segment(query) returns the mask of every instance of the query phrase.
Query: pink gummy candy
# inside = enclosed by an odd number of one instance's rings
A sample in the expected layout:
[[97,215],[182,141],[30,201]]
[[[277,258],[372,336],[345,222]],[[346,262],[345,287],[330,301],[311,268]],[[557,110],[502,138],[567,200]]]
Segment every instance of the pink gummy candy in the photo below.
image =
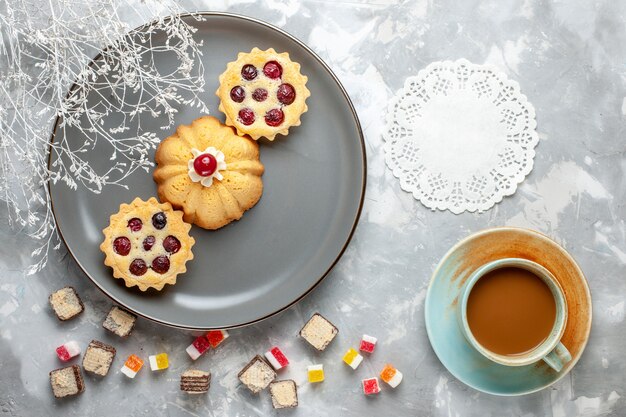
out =
[[369,353],[373,353],[374,350],[377,342],[377,340],[375,337],[364,334],[360,343],[360,345],[359,349],[364,352]]
[[370,379],[366,379],[362,380],[363,390],[365,395],[376,394],[380,392],[380,389],[377,378],[368,378]]
[[199,336],[194,340],[192,344],[197,350],[200,354],[204,353],[210,346],[209,342],[205,336]]
[[277,362],[283,367],[288,365],[289,363],[288,359],[286,357],[281,350],[277,347],[273,347],[270,351],[272,355],[276,358]]
[[265,353],[265,357],[275,370],[279,370],[283,368],[289,364],[289,362],[287,358],[277,346],[273,346],[269,351]]
[[80,347],[76,341],[69,341],[60,346],[56,348],[56,352],[59,359],[65,362],[80,354]]
[[70,353],[69,353],[64,345],[57,347],[56,350],[58,356],[60,360],[65,361],[67,361],[72,358],[71,357]]

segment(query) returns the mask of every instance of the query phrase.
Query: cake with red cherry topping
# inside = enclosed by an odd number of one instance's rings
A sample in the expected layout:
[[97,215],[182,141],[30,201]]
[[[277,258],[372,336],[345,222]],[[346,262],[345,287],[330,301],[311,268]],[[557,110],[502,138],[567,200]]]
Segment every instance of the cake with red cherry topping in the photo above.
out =
[[104,264],[113,269],[113,277],[124,280],[127,287],[137,286],[142,291],[152,288],[160,291],[165,284],[175,284],[178,274],[186,272],[186,262],[193,259],[192,247],[196,241],[188,235],[192,226],[183,221],[183,213],[172,209],[171,203],[160,203],[153,197],[146,201],[137,198],[129,204],[121,204],[119,212],[111,216],[109,226],[103,230],[105,238],[100,247],[106,256]]
[[225,126],[214,117],[205,116],[195,120],[189,125],[178,126],[176,133],[162,141],[157,148],[155,159],[158,166],[153,174],[159,198],[172,204],[175,208],[184,210],[184,220],[206,229],[215,230],[241,218],[245,212],[254,206],[260,200],[263,190],[261,176],[265,169],[259,158],[259,145],[248,137],[237,136],[232,127]]
[[264,137],[272,141],[277,134],[287,135],[290,127],[301,125],[300,116],[307,111],[306,99],[311,95],[306,87],[307,77],[300,73],[300,64],[291,61],[288,53],[278,53],[272,48],[263,51],[255,47],[250,53],[239,53],[237,60],[227,64],[227,68],[219,77],[220,85],[216,93],[220,100],[219,110],[226,115],[226,124],[235,127],[239,135],[249,134],[254,140]]

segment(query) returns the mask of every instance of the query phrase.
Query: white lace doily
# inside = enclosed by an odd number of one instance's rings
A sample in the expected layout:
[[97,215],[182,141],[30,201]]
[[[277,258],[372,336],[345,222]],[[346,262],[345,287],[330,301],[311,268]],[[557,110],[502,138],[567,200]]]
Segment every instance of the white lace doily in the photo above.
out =
[[435,62],[406,80],[404,86],[390,102],[384,135],[386,163],[400,181],[401,188],[411,193],[426,206],[432,209],[449,210],[455,214],[487,210],[506,196],[514,193],[518,185],[533,168],[534,148],[538,141],[534,107],[520,91],[518,83],[509,79],[495,67],[473,64],[464,59],[456,61]]

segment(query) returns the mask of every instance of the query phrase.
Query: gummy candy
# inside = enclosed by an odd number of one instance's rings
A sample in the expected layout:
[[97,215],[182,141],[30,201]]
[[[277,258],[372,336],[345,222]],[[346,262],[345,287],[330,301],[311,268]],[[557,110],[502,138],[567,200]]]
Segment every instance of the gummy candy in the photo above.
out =
[[206,336],[198,336],[192,343],[192,344],[187,347],[186,351],[193,360],[197,359],[208,350],[210,346],[208,340]]
[[320,382],[324,381],[324,377],[323,364],[319,364],[315,365],[309,365],[307,369],[308,373],[308,379],[310,383],[313,383]]
[[378,394],[380,391],[379,383],[378,382],[378,378],[375,377],[362,380],[362,385],[364,394],[367,395]]
[[265,353],[265,357],[275,370],[279,370],[287,366],[289,362],[287,358],[277,346],[273,346],[269,351]]
[[390,364],[386,364],[380,374],[380,378],[393,388],[397,387],[401,382],[403,377],[402,373],[395,368]]
[[134,378],[143,365],[143,361],[137,355],[131,354],[128,358],[121,370],[121,372],[130,378]]
[[223,330],[212,330],[214,331],[209,331],[206,335],[206,337],[211,347],[215,348],[220,344],[227,338],[229,337],[229,335],[227,331]]
[[75,341],[70,341],[56,348],[56,353],[60,360],[65,362],[80,354],[81,350],[77,342]]
[[344,354],[343,359],[343,361],[353,369],[357,369],[357,368],[363,360],[363,356],[358,353],[355,349],[351,348]]
[[160,370],[167,369],[169,365],[168,360],[168,355],[165,353],[159,353],[161,354],[153,355],[149,356],[149,361],[151,370],[154,371]]
[[361,341],[359,349],[360,350],[367,353],[372,353],[374,350],[377,342],[377,338],[364,334]]

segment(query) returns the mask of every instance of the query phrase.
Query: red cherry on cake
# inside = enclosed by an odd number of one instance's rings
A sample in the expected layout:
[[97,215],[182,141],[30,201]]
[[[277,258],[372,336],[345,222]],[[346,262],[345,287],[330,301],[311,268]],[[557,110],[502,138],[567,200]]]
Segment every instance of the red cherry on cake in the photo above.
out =
[[131,249],[131,243],[129,239],[125,237],[119,237],[114,240],[113,245],[114,251],[118,254],[124,256],[128,255]]
[[144,240],[142,244],[145,251],[149,251],[153,246],[155,243],[155,237],[153,236],[147,236]]
[[245,98],[245,90],[240,86],[236,86],[231,89],[230,94],[231,99],[236,102],[239,103],[243,102]]
[[278,62],[274,61],[269,61],[264,65],[263,72],[268,78],[273,79],[277,79],[281,77],[282,73],[282,68],[280,64]]
[[250,64],[247,64],[242,67],[241,74],[244,79],[249,81],[252,80],[257,77],[257,70],[254,66]]
[[129,271],[133,274],[137,276],[140,276],[146,273],[147,269],[147,265],[143,259],[134,259],[131,263],[129,267]]
[[208,153],[204,153],[196,157],[193,164],[195,172],[200,176],[207,177],[211,175],[216,171],[217,167],[217,160],[213,155]]
[[293,103],[295,99],[296,95],[295,90],[291,84],[281,84],[277,90],[277,99],[283,104],[288,105]]
[[178,252],[181,248],[181,244],[179,240],[175,237],[170,235],[165,238],[163,242],[163,246],[166,251],[173,254]]
[[130,229],[131,231],[135,232],[140,231],[142,227],[142,223],[141,219],[137,218],[133,218],[128,221],[127,225]]
[[156,272],[161,274],[165,273],[169,270],[170,266],[170,262],[168,257],[164,255],[163,255],[156,257],[152,262],[152,269]]
[[248,108],[243,108],[238,112],[239,120],[245,125],[250,125],[254,123],[255,119],[255,116],[254,111]]
[[268,96],[268,92],[266,89],[262,88],[256,88],[252,94],[253,99],[258,102],[262,102],[262,101],[266,100],[267,96]]
[[284,113],[279,109],[271,109],[266,113],[265,117],[265,121],[267,125],[274,127],[279,126],[284,120]]

